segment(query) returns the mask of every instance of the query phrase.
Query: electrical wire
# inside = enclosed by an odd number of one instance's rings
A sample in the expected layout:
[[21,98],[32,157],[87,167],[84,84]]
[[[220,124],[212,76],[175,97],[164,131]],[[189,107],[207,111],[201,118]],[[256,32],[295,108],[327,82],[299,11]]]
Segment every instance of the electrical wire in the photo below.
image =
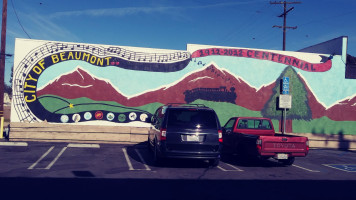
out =
[[30,40],[31,38],[24,28],[20,21],[15,8],[14,5],[13,0],[11,0],[12,7],[13,9],[19,24],[24,32],[28,37]]

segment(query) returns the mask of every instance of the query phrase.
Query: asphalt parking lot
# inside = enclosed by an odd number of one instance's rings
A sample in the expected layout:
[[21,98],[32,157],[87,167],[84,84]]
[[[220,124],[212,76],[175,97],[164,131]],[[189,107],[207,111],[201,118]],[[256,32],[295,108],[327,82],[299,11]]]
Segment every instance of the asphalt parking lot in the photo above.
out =
[[[206,161],[186,160],[169,160],[163,165],[158,167],[153,165],[152,156],[145,143],[135,144],[82,144],[60,143],[26,142],[0,142],[0,186],[10,191],[20,188],[32,193],[31,186],[45,187],[47,193],[60,184],[60,188],[77,188],[74,193],[78,192],[78,188],[85,189],[105,187],[106,194],[122,189],[135,197],[148,196],[144,193],[138,193],[134,191],[154,191],[164,189],[160,192],[172,194],[169,199],[177,199],[189,197],[215,197],[219,199],[233,199],[231,195],[224,195],[242,188],[240,195],[252,192],[259,187],[259,191],[265,191],[265,195],[280,197],[286,194],[290,197],[283,199],[297,199],[301,197],[323,197],[327,199],[333,197],[348,197],[354,193],[354,186],[356,182],[356,152],[332,150],[312,149],[306,158],[297,158],[293,166],[284,166],[272,159],[263,162],[239,157],[238,155],[223,155],[220,164],[216,167],[210,167]],[[291,194],[298,191],[298,195],[291,196]],[[54,187],[47,188],[50,184]],[[181,192],[185,189],[189,192]]]

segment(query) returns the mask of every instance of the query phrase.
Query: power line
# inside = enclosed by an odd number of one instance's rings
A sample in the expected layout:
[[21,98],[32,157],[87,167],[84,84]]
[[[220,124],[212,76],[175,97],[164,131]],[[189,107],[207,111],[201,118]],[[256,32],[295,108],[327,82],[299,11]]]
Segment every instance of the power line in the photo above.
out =
[[14,6],[13,0],[11,0],[12,7],[14,11],[19,24],[24,32],[28,37],[30,40],[31,38],[22,25],[17,14],[16,10]]

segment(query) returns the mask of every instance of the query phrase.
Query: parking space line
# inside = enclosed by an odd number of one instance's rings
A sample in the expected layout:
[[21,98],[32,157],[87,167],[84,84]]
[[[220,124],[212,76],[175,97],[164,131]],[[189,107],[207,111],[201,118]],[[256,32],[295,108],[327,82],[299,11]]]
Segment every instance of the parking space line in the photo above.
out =
[[52,148],[48,148],[50,149],[42,155],[36,162],[31,165],[28,169],[34,169],[35,166],[49,154],[54,148],[54,146],[50,147]]
[[356,172],[356,165],[354,164],[322,164],[325,166],[335,169],[340,170],[346,172]]
[[62,149],[52,162],[45,168],[43,169],[50,169],[55,163],[64,152],[67,148],[68,147],[63,147]]
[[317,170],[313,170],[302,167],[294,164],[292,166],[305,170],[311,172],[321,172]]
[[245,170],[242,170],[230,164],[226,163],[225,164],[227,165],[235,169],[236,170],[229,170],[224,168],[220,166],[218,166],[216,167],[223,171],[237,171],[241,172]]
[[140,153],[138,149],[135,149],[135,150],[137,153],[140,159],[144,165],[146,169],[147,170],[151,170],[146,163]]
[[28,146],[28,143],[24,142],[0,142],[0,146]]
[[76,148],[100,148],[100,145],[98,144],[79,144],[71,143],[67,145],[67,147]]
[[132,164],[128,156],[126,148],[122,148],[122,150],[124,153],[126,161],[129,167],[129,170],[134,170],[134,167],[133,169]]

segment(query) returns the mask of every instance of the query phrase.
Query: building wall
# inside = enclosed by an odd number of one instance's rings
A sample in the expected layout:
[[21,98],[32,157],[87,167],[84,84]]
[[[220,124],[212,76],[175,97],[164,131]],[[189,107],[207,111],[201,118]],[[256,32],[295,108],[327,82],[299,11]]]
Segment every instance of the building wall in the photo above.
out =
[[289,86],[292,97],[292,108],[287,110],[287,132],[334,134],[356,134],[356,80],[345,79],[345,65],[340,54],[334,56],[311,53],[292,52],[198,45],[188,45],[187,51],[166,50],[131,47],[87,44],[17,39],[15,47],[14,75],[11,122],[38,122],[87,124],[147,127],[153,113],[158,107],[168,103],[189,103],[204,104],[216,110],[222,125],[232,116],[263,116],[272,118],[276,131],[280,129],[282,110],[277,107],[281,88],[281,79],[286,76],[290,78]]

